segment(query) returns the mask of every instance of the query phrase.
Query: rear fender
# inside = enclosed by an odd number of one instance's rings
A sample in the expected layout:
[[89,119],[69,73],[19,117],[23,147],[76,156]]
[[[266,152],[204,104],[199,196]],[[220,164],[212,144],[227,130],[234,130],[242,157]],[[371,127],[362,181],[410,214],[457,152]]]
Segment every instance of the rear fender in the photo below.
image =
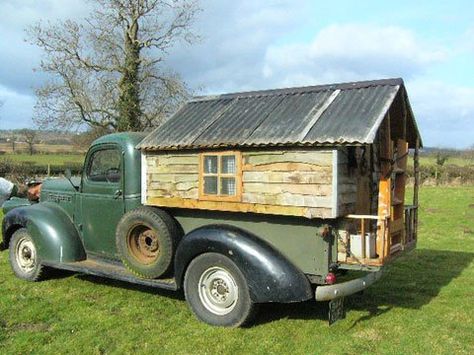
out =
[[14,232],[20,228],[26,228],[35,242],[39,258],[43,261],[50,262],[72,262],[86,259],[86,254],[80,237],[73,223],[64,210],[55,204],[50,202],[44,202],[28,206],[14,208],[5,215],[2,224],[3,247],[6,248]]
[[313,297],[311,286],[306,276],[283,255],[268,243],[249,232],[229,225],[210,225],[195,229],[183,238],[178,247],[175,259],[175,274],[177,285],[181,286],[187,266],[198,255],[208,252],[220,253],[230,258],[239,268],[247,280],[252,301],[257,303],[270,302],[279,302],[284,303],[305,301]]

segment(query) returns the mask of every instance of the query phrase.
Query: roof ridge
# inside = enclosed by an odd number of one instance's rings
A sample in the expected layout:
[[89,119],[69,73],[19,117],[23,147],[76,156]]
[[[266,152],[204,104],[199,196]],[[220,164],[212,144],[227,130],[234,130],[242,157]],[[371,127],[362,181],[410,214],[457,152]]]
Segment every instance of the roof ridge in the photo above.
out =
[[213,95],[196,96],[190,99],[189,102],[207,101],[225,99],[244,98],[292,94],[316,92],[330,90],[346,90],[366,88],[377,86],[403,86],[403,78],[390,78],[388,79],[383,79],[364,81],[347,82],[331,84],[327,84],[311,86],[294,87],[275,89],[250,91],[244,92],[227,93],[223,94]]

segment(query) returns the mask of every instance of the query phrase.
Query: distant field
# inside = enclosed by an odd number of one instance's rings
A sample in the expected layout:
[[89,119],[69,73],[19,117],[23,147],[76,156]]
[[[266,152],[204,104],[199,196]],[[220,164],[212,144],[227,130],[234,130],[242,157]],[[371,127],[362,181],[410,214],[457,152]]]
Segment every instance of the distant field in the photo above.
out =
[[54,165],[67,165],[67,163],[83,163],[84,159],[84,154],[38,154],[30,155],[25,153],[17,154],[13,154],[9,153],[9,154],[0,155],[0,159],[6,159],[10,160],[14,162],[30,162],[36,165],[45,165],[49,164]]
[[[448,157],[448,158],[444,163],[444,165],[456,165],[461,167],[469,165],[474,165],[474,159],[471,159],[459,157]],[[420,164],[423,165],[436,165],[436,157],[432,156],[421,156],[420,159]],[[413,158],[411,157],[408,159],[409,165],[413,165]]]
[[311,302],[286,305],[276,304],[263,305],[254,325],[243,329],[213,328],[196,320],[181,295],[99,278],[74,274],[57,275],[53,278],[39,283],[28,283],[15,278],[9,268],[7,251],[0,252],[0,354],[22,354],[83,353],[92,354],[131,353],[212,354],[216,353],[267,354],[474,354],[474,186],[459,187],[423,187],[420,191],[420,214],[419,241],[417,249],[393,262],[380,281],[363,293],[349,297],[347,318],[329,327],[326,320],[326,309],[324,305]]
[[[65,153],[74,152],[76,148],[71,145],[63,145],[41,144],[35,144],[34,147],[35,151],[39,153],[45,152],[50,153]],[[25,143],[15,143],[15,152],[28,152],[28,145]],[[0,152],[12,153],[12,145],[9,143],[0,143]]]

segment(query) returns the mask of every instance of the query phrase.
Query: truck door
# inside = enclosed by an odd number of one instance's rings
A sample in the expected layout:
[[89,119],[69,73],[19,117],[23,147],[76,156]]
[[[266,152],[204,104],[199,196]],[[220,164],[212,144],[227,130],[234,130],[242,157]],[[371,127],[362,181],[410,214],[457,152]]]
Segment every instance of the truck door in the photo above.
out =
[[99,254],[112,257],[116,255],[115,238],[115,229],[124,212],[123,187],[123,178],[122,169],[124,165],[122,152],[118,146],[113,144],[108,144],[95,147],[90,150],[87,157],[83,174],[80,209],[81,221],[81,227],[85,248],[88,253]]

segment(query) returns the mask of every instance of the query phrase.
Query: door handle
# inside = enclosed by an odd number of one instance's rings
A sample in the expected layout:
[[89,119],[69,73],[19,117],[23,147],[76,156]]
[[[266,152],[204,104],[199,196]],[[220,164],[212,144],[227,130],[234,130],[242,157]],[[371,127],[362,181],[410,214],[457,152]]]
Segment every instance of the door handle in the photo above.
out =
[[122,196],[122,190],[118,189],[120,190],[116,190],[113,195],[114,198],[117,199]]

